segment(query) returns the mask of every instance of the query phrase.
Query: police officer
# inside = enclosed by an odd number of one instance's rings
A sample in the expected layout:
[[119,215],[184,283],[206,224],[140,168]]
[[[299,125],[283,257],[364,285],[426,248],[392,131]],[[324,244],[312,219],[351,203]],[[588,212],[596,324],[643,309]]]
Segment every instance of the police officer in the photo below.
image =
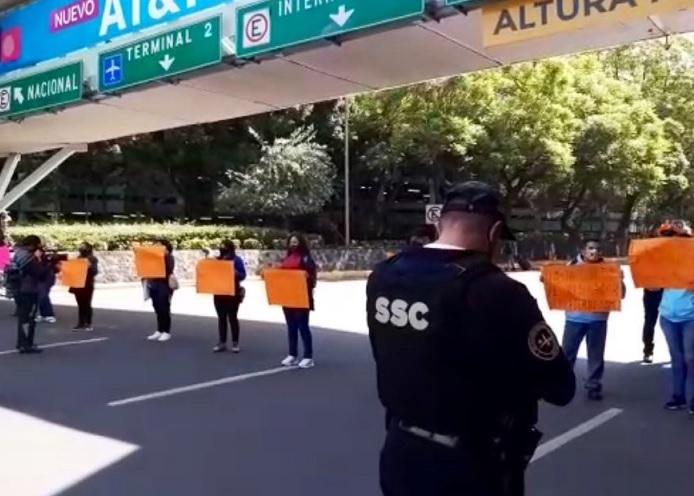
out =
[[379,397],[386,410],[387,435],[380,462],[381,486],[384,496],[475,496],[522,495],[524,491],[524,472],[542,435],[534,427],[538,419],[538,399],[562,406],[567,405],[575,395],[575,380],[572,368],[528,290],[492,265],[491,258],[499,239],[513,239],[500,208],[500,197],[485,183],[469,182],[455,186],[447,195],[440,222],[440,237],[436,243],[402,253],[378,266],[368,281],[367,308],[371,343],[376,363]]

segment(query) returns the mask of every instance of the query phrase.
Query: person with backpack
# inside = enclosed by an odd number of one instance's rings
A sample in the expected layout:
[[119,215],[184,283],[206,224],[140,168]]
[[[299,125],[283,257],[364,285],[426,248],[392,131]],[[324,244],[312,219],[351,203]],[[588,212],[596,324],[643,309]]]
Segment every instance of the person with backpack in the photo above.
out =
[[40,238],[34,234],[23,239],[16,248],[13,258],[7,271],[7,287],[14,296],[17,307],[18,332],[17,337],[17,348],[21,354],[39,353],[43,351],[34,344],[36,325],[36,317],[39,298],[39,286],[50,277],[51,268],[43,263],[44,253]]
[[89,243],[83,242],[79,249],[79,259],[86,259],[89,263],[85,285],[83,288],[70,288],[70,291],[75,297],[78,308],[78,322],[73,331],[77,332],[82,331],[93,331],[92,322],[93,313],[92,302],[95,286],[95,279],[98,274],[98,260],[94,255],[93,246]]
[[[287,253],[280,266],[281,269],[292,270],[305,271],[308,283],[309,309],[283,308],[288,331],[289,355],[281,362],[283,366],[298,366],[305,369],[315,366],[313,358],[313,342],[309,322],[310,312],[314,310],[314,301],[313,294],[317,281],[317,270],[315,262],[312,257],[306,239],[298,234],[292,234],[287,241]],[[299,362],[298,355],[298,341],[300,334],[303,345],[303,359]]]

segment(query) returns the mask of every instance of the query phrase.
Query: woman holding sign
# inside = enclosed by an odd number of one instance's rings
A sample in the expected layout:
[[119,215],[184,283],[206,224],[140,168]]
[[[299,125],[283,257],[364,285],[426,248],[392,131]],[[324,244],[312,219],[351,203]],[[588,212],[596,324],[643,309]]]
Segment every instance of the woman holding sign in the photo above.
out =
[[[299,270],[305,272],[308,283],[308,290],[309,308],[283,308],[288,329],[289,349],[289,355],[282,361],[282,365],[288,367],[297,365],[301,368],[310,368],[314,366],[312,336],[309,323],[309,316],[314,307],[313,291],[317,281],[317,269],[306,240],[301,236],[296,234],[289,237],[287,245],[287,253],[279,268],[286,270]],[[299,334],[302,340],[304,353],[302,361],[298,361],[298,344]]]
[[86,260],[88,263],[87,274],[84,287],[78,287],[70,288],[70,293],[74,294],[78,308],[78,322],[73,331],[77,332],[82,331],[93,331],[92,322],[93,313],[92,302],[95,286],[95,279],[98,274],[98,260],[94,255],[93,246],[89,243],[83,242],[79,249],[79,260]]
[[175,263],[172,244],[167,240],[162,239],[157,243],[164,248],[164,263],[165,269],[164,277],[160,278],[147,279],[146,284],[157,318],[157,331],[150,335],[147,339],[151,341],[168,342],[171,338],[171,300],[175,286],[172,277],[175,267]]
[[236,255],[236,249],[235,245],[232,241],[224,240],[220,248],[220,254],[217,260],[228,261],[234,264],[235,292],[235,296],[219,295],[214,295],[214,301],[215,309],[218,317],[219,339],[219,344],[212,350],[216,353],[227,351],[227,347],[228,329],[231,328],[232,341],[231,351],[234,353],[239,353],[240,326],[238,318],[239,307],[243,300],[244,292],[241,283],[246,277],[246,271],[244,261]]

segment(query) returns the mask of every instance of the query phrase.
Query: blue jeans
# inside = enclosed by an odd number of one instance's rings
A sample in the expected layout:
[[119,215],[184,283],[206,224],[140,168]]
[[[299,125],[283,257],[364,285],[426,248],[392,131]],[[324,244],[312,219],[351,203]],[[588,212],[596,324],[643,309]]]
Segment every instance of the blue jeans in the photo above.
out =
[[304,351],[304,358],[313,359],[313,353],[312,336],[309,324],[309,319],[310,311],[302,309],[291,309],[285,308],[284,311],[288,330],[289,344],[289,355],[296,357],[298,356],[298,338],[300,333]]
[[685,400],[689,399],[694,405],[694,321],[684,322],[673,322],[661,316],[661,326],[664,332],[670,352],[672,363],[672,384],[673,396]]
[[55,317],[53,306],[50,297],[50,292],[53,286],[51,285],[39,285],[38,291],[38,314],[42,317]]
[[588,358],[588,372],[585,386],[589,391],[602,392],[602,382],[605,366],[604,356],[607,333],[607,321],[602,321],[587,323],[572,322],[567,320],[566,322],[562,346],[567,357],[572,365],[575,364],[580,346],[583,340],[586,339]]

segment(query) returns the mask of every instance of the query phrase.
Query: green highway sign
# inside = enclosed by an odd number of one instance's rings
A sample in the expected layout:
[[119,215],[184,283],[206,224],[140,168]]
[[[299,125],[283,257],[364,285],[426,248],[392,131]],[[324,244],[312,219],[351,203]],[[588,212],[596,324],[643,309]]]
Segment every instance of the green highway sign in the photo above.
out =
[[7,118],[60,106],[81,100],[83,93],[83,67],[81,62],[77,62],[21,78],[0,82],[0,118]]
[[99,59],[99,91],[104,92],[111,92],[180,74],[219,63],[222,57],[221,46],[221,16],[216,17],[166,31],[100,54]]
[[316,40],[335,36],[395,21],[416,18],[424,13],[424,0],[264,0],[237,8],[236,17],[236,48],[238,57],[249,57]]

